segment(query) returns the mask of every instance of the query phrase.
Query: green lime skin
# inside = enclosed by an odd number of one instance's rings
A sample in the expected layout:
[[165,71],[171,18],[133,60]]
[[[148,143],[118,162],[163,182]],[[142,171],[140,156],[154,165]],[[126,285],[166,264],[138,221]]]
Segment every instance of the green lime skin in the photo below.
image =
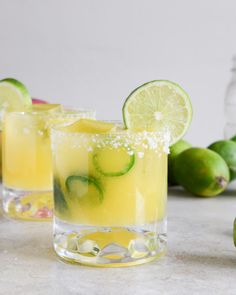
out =
[[[162,112],[163,110],[159,109],[158,96],[152,95],[143,96],[137,101],[136,96],[141,90],[144,91],[151,86],[155,86],[159,87],[162,85],[168,86],[170,88],[174,89],[178,94],[183,97],[185,102],[184,110],[186,122],[182,121],[179,125],[179,118],[175,121],[176,114],[183,115],[182,110],[181,110],[183,106],[176,101],[177,103],[174,110],[175,112],[175,116],[172,116],[172,120],[166,119],[163,118],[162,122],[166,128],[170,130],[171,140],[171,144],[175,143],[184,136],[188,129],[191,123],[192,119],[192,104],[190,100],[189,96],[186,92],[181,86],[174,82],[167,80],[153,80],[143,84],[132,91],[126,99],[123,106],[122,110],[124,125],[126,129],[130,129],[138,127],[133,122],[132,117],[138,119],[139,131],[147,130],[152,131],[160,131],[162,124],[154,127],[151,123],[151,130],[149,130],[151,121],[155,125],[153,122],[155,112]],[[166,100],[164,108],[167,111],[174,111],[169,109],[171,104],[168,104],[168,95],[162,98]],[[135,111],[130,114],[129,109],[130,104],[134,103],[135,100]],[[149,103],[154,97],[154,102]],[[149,124],[147,126],[147,119]],[[148,113],[148,119],[146,118]],[[145,107],[150,106],[147,108]]]
[[24,97],[25,101],[26,106],[27,105],[31,105],[32,104],[32,100],[30,95],[25,85],[21,82],[13,78],[6,78],[0,81],[1,82],[7,82],[13,85],[18,89],[19,89]]
[[198,196],[205,197],[210,197],[215,196],[219,194],[225,190],[228,184],[230,177],[229,169],[224,159],[220,155],[213,151],[205,148],[197,148],[193,147],[186,150],[181,153],[176,159],[174,167],[174,171],[177,182],[181,185],[188,191]]
[[221,141],[217,141],[209,146],[208,148],[216,152],[217,153],[224,159],[228,166],[230,171],[230,179],[231,181],[235,179],[236,179],[236,142],[235,142],[231,140],[219,140]]
[[236,135],[231,138],[229,139],[232,141],[236,142]]
[[174,172],[174,167],[175,161],[178,155],[192,146],[190,143],[184,140],[179,140],[179,141],[170,147],[170,152],[168,156],[168,181],[169,185],[176,185],[178,184],[175,177]]

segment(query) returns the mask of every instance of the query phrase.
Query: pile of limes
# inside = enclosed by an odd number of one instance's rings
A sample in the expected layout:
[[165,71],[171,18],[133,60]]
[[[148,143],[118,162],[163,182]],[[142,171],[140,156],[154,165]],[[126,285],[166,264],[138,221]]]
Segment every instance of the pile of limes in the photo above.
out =
[[236,178],[236,137],[234,137],[229,140],[220,140],[215,142],[206,148],[201,148],[193,147],[187,141],[181,140],[174,144],[170,149],[169,160],[168,158],[169,174],[168,179],[170,185],[176,185],[178,184],[182,186],[188,191],[196,195],[203,197],[210,197],[215,196],[223,192],[227,188],[228,184]]

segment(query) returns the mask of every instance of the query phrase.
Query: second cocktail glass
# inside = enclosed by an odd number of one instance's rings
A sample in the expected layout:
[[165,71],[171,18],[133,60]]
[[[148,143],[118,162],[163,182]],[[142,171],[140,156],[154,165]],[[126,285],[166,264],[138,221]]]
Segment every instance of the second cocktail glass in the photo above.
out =
[[55,124],[69,124],[80,118],[95,118],[95,112],[90,110],[70,109],[65,109],[59,105],[35,105],[31,109],[20,112],[10,112],[5,114],[3,132],[3,208],[6,214],[11,217],[28,220],[46,220],[51,219],[53,207],[52,190],[52,165],[50,143],[50,128]]

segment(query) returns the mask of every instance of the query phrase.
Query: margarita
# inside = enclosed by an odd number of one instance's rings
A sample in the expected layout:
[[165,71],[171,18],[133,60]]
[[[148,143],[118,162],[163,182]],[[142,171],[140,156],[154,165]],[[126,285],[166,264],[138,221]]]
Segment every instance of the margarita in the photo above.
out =
[[3,135],[3,206],[6,213],[12,217],[24,219],[33,219],[46,220],[51,218],[53,205],[52,198],[52,165],[50,143],[50,130],[51,126],[58,123],[67,124],[72,122],[82,117],[93,117],[95,112],[89,111],[80,111],[64,110],[61,105],[39,104],[20,112],[20,111],[7,112],[4,118]]
[[53,128],[52,135],[54,177],[55,223],[55,234],[54,245],[57,253],[66,259],[93,265],[115,265],[136,264],[154,259],[165,251],[167,178],[167,168],[168,134],[155,132],[133,132],[125,129],[121,126],[116,124],[89,120],[79,120],[78,122],[66,127]]

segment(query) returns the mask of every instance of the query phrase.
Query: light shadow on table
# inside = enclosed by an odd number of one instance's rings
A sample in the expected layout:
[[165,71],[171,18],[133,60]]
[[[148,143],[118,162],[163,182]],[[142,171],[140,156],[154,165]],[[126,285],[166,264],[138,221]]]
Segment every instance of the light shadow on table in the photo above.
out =
[[236,189],[226,189],[223,194],[224,194],[224,196],[230,197],[234,197],[236,201]]
[[236,254],[234,257],[233,254],[229,256],[223,255],[225,254],[213,255],[209,256],[209,254],[205,254],[201,253],[197,254],[189,253],[185,252],[185,253],[180,255],[176,254],[175,257],[178,261],[187,265],[192,266],[197,265],[199,268],[199,265],[205,266],[209,266],[215,269],[220,269],[231,268],[235,271],[236,261]]
[[181,198],[195,199],[200,198],[188,192],[181,187],[177,186],[172,186],[174,187],[169,187],[168,190],[168,196],[174,198],[178,198],[183,197]]
[[55,261],[55,255],[51,244],[49,245],[43,245],[42,241],[39,236],[38,238],[29,239],[25,239],[23,243],[20,239],[19,242],[15,239],[14,240],[15,246],[12,246],[12,240],[5,241],[4,249],[2,250],[6,252],[8,256],[13,256],[18,260],[30,260],[34,264],[34,260],[38,262],[37,263],[41,260],[42,261],[48,260],[46,261]]
[[[168,187],[168,196],[172,197],[173,198],[179,198],[179,197],[191,199],[199,199],[199,196],[197,196],[183,189],[182,187],[178,186],[174,186],[172,187]],[[215,197],[221,198],[221,199],[225,197],[232,197],[236,199],[236,189],[228,188],[221,194]],[[206,199],[210,199],[208,198],[206,197]],[[204,197],[201,198],[204,199]]]
[[0,221],[4,230],[2,234],[2,238],[0,241],[0,248],[1,252],[7,255],[15,258],[19,260],[32,260],[32,264],[34,260],[55,260],[55,255],[52,246],[52,227],[51,223],[44,223],[32,222],[13,220],[6,219],[4,216],[0,216]]

